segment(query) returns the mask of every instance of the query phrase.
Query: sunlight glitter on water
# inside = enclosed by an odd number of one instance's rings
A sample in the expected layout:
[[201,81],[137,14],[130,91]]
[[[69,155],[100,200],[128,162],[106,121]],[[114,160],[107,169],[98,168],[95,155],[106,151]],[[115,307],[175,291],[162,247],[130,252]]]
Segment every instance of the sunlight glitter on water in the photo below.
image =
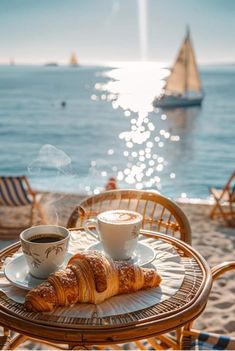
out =
[[110,79],[110,81],[100,86],[101,89],[115,95],[116,99],[113,102],[115,108],[120,107],[125,111],[128,110],[139,113],[139,115],[143,118],[147,116],[149,112],[153,111],[152,102],[155,96],[160,94],[164,84],[164,80],[169,74],[169,70],[165,68],[162,63],[130,62],[119,68],[113,69],[103,74]]
[[[151,114],[154,110],[152,103],[155,96],[161,93],[164,83],[164,79],[168,76],[169,72],[163,64],[142,62],[134,63],[132,62],[118,68],[107,71],[103,75],[110,79],[104,84],[97,83],[95,87],[101,93],[101,97],[107,92],[106,100],[111,102],[114,109],[122,108],[124,118],[129,118],[129,129],[124,131],[119,134],[119,138],[123,141],[124,148],[123,155],[127,160],[125,168],[118,170],[117,179],[137,188],[138,189],[155,187],[154,188],[161,190],[161,178],[159,175],[169,163],[162,156],[161,150],[164,146],[168,138],[171,141],[171,134],[166,130],[158,128],[157,119],[153,123]],[[176,175],[170,171],[169,178],[173,180]],[[166,115],[162,114],[162,120],[166,120]],[[113,100],[109,97],[114,97]]]

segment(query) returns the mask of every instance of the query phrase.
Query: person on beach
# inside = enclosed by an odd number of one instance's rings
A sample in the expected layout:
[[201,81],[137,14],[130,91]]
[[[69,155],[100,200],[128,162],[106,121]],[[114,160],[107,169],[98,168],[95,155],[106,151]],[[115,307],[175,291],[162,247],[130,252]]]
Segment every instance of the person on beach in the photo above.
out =
[[115,178],[114,177],[110,177],[105,187],[105,190],[113,190],[117,189],[117,183]]

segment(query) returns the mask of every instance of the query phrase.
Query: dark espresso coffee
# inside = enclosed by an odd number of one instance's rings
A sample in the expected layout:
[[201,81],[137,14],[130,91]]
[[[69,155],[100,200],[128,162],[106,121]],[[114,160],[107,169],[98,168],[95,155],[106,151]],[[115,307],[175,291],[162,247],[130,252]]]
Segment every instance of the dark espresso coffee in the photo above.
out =
[[36,235],[31,238],[30,238],[27,240],[33,243],[48,243],[57,242],[63,239],[64,239],[64,237],[57,234],[51,234],[50,233],[41,235],[40,234]]

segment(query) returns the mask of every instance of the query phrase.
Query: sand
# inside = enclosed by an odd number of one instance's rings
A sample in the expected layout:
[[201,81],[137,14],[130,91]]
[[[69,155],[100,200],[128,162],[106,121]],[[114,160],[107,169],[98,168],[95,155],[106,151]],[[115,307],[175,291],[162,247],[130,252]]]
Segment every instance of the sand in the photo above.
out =
[[[193,236],[193,247],[198,250],[207,261],[211,267],[224,261],[235,260],[235,228],[228,227],[220,220],[210,220],[209,213],[211,209],[211,205],[207,204],[192,204],[179,202],[179,205],[187,215],[191,224]],[[228,334],[235,336],[235,271],[227,273],[222,279],[215,282],[206,308],[204,312],[196,321],[195,326],[206,331]],[[65,225],[73,208],[81,201],[82,197],[77,195],[41,193],[41,203],[47,215],[49,222],[54,224]],[[0,222],[17,223],[27,224],[29,209],[20,209],[14,210],[14,216],[12,211],[6,210],[0,208]],[[0,239],[5,239],[0,241],[0,248],[8,245],[11,241],[5,240],[7,237],[7,232],[0,232]],[[18,234],[16,231],[15,236],[15,240],[17,240]]]

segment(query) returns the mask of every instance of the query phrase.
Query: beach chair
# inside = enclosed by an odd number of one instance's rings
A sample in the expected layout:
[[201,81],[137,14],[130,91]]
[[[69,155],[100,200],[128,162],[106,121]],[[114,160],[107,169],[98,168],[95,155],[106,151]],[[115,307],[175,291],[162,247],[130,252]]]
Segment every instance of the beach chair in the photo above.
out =
[[[182,335],[182,341],[181,346],[183,350],[235,350],[235,338],[227,335],[220,335],[213,333],[207,333],[199,330],[193,329],[192,323],[187,325],[183,328]],[[225,273],[231,270],[235,270],[235,261],[231,261],[229,262],[225,262],[216,266],[212,270],[212,274],[213,282]]]
[[222,189],[211,188],[209,189],[215,201],[215,205],[213,207],[211,211],[210,216],[212,219],[216,217],[222,217],[228,225],[235,225],[235,170],[230,177],[228,181]]
[[0,239],[5,239],[9,240],[16,235],[16,230],[18,232],[26,227],[33,225],[34,221],[34,215],[36,210],[40,216],[42,221],[44,221],[44,217],[42,209],[38,200],[37,195],[31,188],[26,176],[0,176],[0,207],[9,208],[13,211],[13,208],[19,208],[27,206],[31,207],[30,208],[30,218],[28,223],[24,226],[9,226],[3,224],[5,218],[0,212],[0,230],[8,233],[0,236]]
[[191,228],[187,217],[177,204],[164,196],[152,191],[118,189],[116,190],[105,191],[100,194],[89,197],[83,200],[72,212],[67,223],[67,228],[71,228],[83,226],[85,221],[89,218],[95,218],[100,212],[117,209],[123,209],[135,211],[140,213],[143,215],[142,228],[156,231],[179,238],[185,242],[191,245]]

